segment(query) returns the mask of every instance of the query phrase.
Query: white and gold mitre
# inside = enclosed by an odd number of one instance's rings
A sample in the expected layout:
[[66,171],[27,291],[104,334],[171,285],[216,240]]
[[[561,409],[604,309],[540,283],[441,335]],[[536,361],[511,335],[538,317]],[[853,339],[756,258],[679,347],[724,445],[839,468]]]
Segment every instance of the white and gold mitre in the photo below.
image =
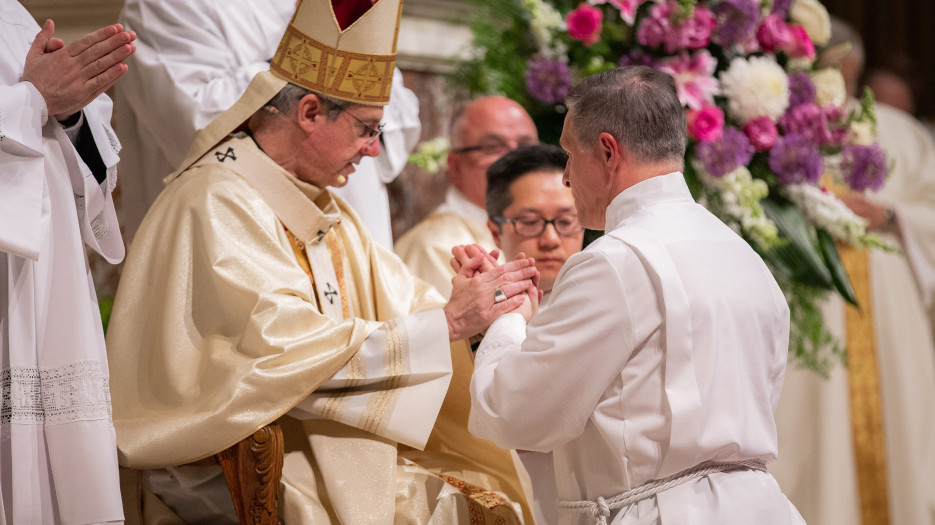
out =
[[397,39],[403,0],[304,0],[299,4],[271,62],[271,71],[284,80],[327,96],[356,103],[385,106],[389,101],[395,62]]

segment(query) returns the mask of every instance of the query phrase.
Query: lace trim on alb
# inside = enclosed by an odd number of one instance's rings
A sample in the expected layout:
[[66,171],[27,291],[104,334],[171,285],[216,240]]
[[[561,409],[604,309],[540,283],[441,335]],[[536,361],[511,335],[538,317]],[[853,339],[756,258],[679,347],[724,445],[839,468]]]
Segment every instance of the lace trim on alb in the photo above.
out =
[[107,371],[102,362],[89,360],[77,362],[51,369],[42,369],[31,367],[13,367],[0,371],[0,392],[2,396],[2,406],[0,410],[0,423],[28,424],[43,423],[49,425],[64,424],[78,421],[111,419],[111,404]]

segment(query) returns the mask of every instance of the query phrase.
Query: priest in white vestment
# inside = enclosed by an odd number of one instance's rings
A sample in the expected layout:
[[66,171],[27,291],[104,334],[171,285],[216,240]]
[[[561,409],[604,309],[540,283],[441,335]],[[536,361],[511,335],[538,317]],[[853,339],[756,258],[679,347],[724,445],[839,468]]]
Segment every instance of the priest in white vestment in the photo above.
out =
[[[128,63],[132,67],[115,93],[117,129],[126,148],[121,160],[121,169],[132,182],[123,187],[120,197],[121,218],[127,238],[131,241],[144,215],[163,188],[162,179],[179,166],[197,130],[205,126],[237,101],[257,72],[266,71],[296,6],[296,0],[126,0],[119,21],[140,35],[137,52]],[[388,194],[385,185],[395,179],[407,162],[408,155],[420,138],[419,104],[415,95],[403,85],[402,73],[395,70],[391,99],[385,111],[381,153],[377,158],[363,158],[347,185],[333,190],[349,203],[368,227],[376,240],[387,248],[393,248]]]
[[443,203],[426,218],[401,237],[396,244],[395,251],[418,277],[430,283],[446,297],[450,296],[454,273],[449,263],[453,245],[476,244],[487,250],[494,249],[494,241],[488,230],[485,208],[486,174],[488,167],[507,152],[519,146],[538,143],[538,135],[532,119],[518,103],[501,96],[479,98],[458,109],[452,119],[451,140],[452,148],[447,157],[449,186]]
[[[806,369],[789,369],[786,388],[777,411],[781,457],[772,470],[786,493],[811,525],[892,524],[935,525],[935,486],[930,482],[935,468],[935,364],[935,348],[925,308],[935,294],[935,143],[926,128],[906,113],[883,104],[876,105],[877,139],[892,166],[883,190],[875,193],[845,195],[841,199],[869,222],[867,227],[901,250],[895,254],[877,250],[862,255],[867,258],[869,302],[860,305],[872,330],[872,336],[847,321],[844,301],[834,295],[823,305],[824,323],[840,343],[869,338],[877,363],[868,370],[852,360],[846,366],[832,370],[828,379]],[[854,401],[848,377],[858,369],[876,375],[881,426],[862,438],[875,446],[856,444],[854,423],[867,419],[864,404]],[[840,65],[852,98],[863,66],[863,48],[854,30],[835,20],[832,42],[852,42],[852,46]],[[869,456],[882,458],[882,468],[858,469],[858,460]]]
[[[535,315],[536,293],[517,312],[502,316],[489,328],[476,356],[469,429],[503,447],[554,452],[560,524],[804,524],[764,465],[776,458],[777,441],[773,410],[778,402],[787,357],[789,312],[785,299],[765,264],[744,240],[693,200],[681,173],[685,144],[685,120],[672,77],[643,66],[615,69],[589,77],[570,92],[561,143],[569,156],[564,181],[571,189],[582,226],[605,230],[605,235],[568,260],[556,279],[548,304]],[[464,263],[460,275],[474,268]]]
[[102,93],[127,71],[122,61],[133,52],[134,35],[117,26],[107,26],[68,46],[54,36],[54,23],[48,20],[41,30],[20,2],[1,0],[0,5],[0,388],[2,395],[0,423],[0,523],[34,525],[57,523],[79,524],[123,521],[117,473],[117,463],[102,323],[85,251],[85,244],[113,264],[123,260],[124,249],[111,198],[115,183],[119,144],[110,126],[111,102]]
[[[220,523],[236,520],[218,468],[183,466],[228,448],[274,420],[282,426],[286,447],[280,493],[280,516],[285,523],[394,524],[468,523],[476,519],[513,524],[530,521],[526,498],[510,453],[467,433],[468,383],[472,365],[464,339],[484,329],[494,317],[522,303],[522,292],[539,275],[530,259],[512,261],[499,274],[459,280],[448,305],[429,285],[413,277],[397,257],[374,241],[352,208],[328,189],[355,177],[354,166],[362,157],[379,155],[380,120],[390,92],[400,0],[352,0],[331,11],[328,2],[301,2],[268,72],[259,73],[238,103],[198,133],[188,156],[146,216],[131,248],[117,295],[108,338],[119,459],[127,475],[128,519],[157,522],[160,517]],[[340,69],[354,74],[331,78],[315,73],[339,55],[347,60]],[[507,300],[495,303],[496,287],[507,293]],[[357,73],[371,75],[375,82],[357,82]],[[306,61],[315,50],[323,61]]]
[[[487,225],[496,245],[506,260],[513,260],[522,255],[533,259],[540,274],[538,287],[543,293],[542,304],[546,304],[558,273],[568,258],[581,250],[584,233],[578,220],[571,191],[561,183],[568,156],[559,148],[545,143],[520,147],[506,154],[488,168],[486,196]],[[548,525],[557,523],[555,476],[551,452],[539,452],[519,450],[518,454],[529,475],[533,487],[535,520],[537,525]]]

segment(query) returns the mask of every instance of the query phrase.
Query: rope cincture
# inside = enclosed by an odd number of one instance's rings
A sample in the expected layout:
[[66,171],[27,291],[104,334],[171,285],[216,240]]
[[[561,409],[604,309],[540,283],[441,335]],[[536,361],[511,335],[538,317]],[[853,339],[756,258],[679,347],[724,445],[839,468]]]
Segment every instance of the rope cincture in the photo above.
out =
[[703,477],[716,472],[726,472],[743,469],[766,471],[765,463],[757,459],[732,462],[705,462],[662,479],[651,481],[608,499],[600,497],[593,501],[588,500],[580,501],[559,501],[558,509],[578,513],[586,513],[593,519],[596,525],[607,525],[612,510],[617,510],[653,496],[659,493],[692,480]]

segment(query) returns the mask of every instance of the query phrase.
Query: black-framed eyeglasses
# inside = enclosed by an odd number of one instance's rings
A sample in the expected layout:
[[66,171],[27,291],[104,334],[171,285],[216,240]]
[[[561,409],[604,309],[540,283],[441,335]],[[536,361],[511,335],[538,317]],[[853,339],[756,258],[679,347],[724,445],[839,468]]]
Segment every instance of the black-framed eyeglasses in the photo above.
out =
[[583,229],[575,215],[566,214],[560,215],[552,219],[545,219],[539,216],[531,215],[512,218],[502,217],[494,217],[493,221],[501,225],[507,223],[512,224],[515,234],[526,237],[537,237],[543,234],[547,226],[551,223],[560,236],[568,236],[576,234],[582,231]]
[[335,104],[338,109],[350,116],[364,127],[365,133],[369,138],[366,144],[368,147],[376,141],[382,133],[385,127],[385,123],[382,122],[378,124],[376,128],[368,124],[348,111],[343,105]]
[[[453,148],[450,152],[455,154],[468,153],[476,151],[481,151],[484,155],[499,156],[504,155],[513,149],[506,141],[496,138],[491,137],[482,140],[476,145],[457,148]],[[532,145],[537,142],[532,139],[523,139],[518,142],[518,146]]]

